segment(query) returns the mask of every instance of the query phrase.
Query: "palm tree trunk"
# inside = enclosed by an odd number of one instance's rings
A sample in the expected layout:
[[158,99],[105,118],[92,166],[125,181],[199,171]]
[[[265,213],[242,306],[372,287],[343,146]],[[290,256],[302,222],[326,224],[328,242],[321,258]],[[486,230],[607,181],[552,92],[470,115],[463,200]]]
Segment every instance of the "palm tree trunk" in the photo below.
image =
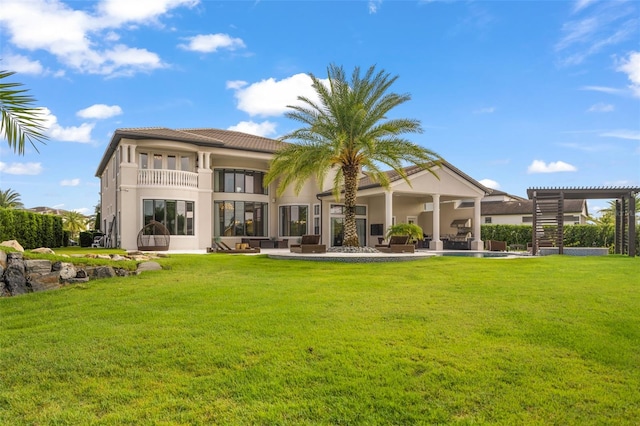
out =
[[343,171],[345,186],[345,212],[344,235],[343,245],[356,247],[360,246],[357,231],[355,213],[355,208],[357,189],[358,168],[351,166],[344,166]]

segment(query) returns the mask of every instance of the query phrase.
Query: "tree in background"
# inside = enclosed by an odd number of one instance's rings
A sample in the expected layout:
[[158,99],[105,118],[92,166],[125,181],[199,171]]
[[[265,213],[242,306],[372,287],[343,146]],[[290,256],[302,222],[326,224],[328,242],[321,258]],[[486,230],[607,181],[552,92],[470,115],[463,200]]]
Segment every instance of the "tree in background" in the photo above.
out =
[[[616,200],[610,200],[608,203],[608,207],[600,210],[600,216],[598,217],[589,216],[588,219],[592,222],[597,225],[609,225],[614,226],[615,222]],[[635,210],[636,224],[640,225],[640,194],[635,194]]]
[[67,211],[62,214],[63,225],[63,229],[69,232],[71,237],[72,238],[77,240],[79,233],[87,228],[87,218],[79,212],[73,211]]
[[24,155],[25,141],[29,141],[36,151],[38,151],[34,141],[42,143],[48,138],[44,133],[46,128],[43,124],[44,119],[39,108],[32,106],[35,101],[33,97],[26,95],[27,89],[20,89],[23,85],[19,83],[4,82],[5,79],[16,73],[7,71],[0,71],[0,113],[1,117],[0,128],[0,133],[7,141],[10,148],[19,155]]
[[24,208],[24,206],[20,199],[20,194],[16,192],[9,188],[4,191],[0,190],[0,207],[4,208],[13,209],[20,209]]
[[389,187],[389,175],[379,167],[387,166],[408,182],[405,166],[411,164],[433,173],[432,168],[438,165],[441,159],[437,154],[399,136],[405,133],[421,133],[422,129],[418,120],[399,118],[392,119],[388,118],[392,109],[410,100],[410,95],[387,92],[398,77],[390,75],[383,70],[377,72],[374,66],[370,67],[362,78],[359,67],[355,68],[349,82],[342,67],[330,65],[328,69],[328,85],[310,73],[312,85],[319,98],[319,103],[305,97],[297,97],[303,105],[287,107],[293,110],[287,113],[287,117],[302,123],[303,127],[282,137],[283,141],[289,140],[295,143],[284,147],[275,154],[265,179],[267,184],[280,178],[277,193],[281,195],[289,185],[295,183],[295,192],[299,193],[306,181],[313,176],[321,187],[326,176],[331,170],[336,172],[333,181],[333,194],[338,201],[343,188],[345,213],[343,245],[348,246],[359,246],[356,224],[355,209],[358,181],[362,173],[385,188]]

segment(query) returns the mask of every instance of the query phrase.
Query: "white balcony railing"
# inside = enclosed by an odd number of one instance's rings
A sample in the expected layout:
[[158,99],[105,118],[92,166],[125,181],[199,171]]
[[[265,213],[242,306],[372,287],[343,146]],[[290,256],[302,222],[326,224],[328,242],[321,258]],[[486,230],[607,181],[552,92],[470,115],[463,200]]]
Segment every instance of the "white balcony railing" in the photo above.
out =
[[151,169],[138,169],[138,185],[145,186],[166,186],[179,187],[198,188],[198,173],[175,170]]

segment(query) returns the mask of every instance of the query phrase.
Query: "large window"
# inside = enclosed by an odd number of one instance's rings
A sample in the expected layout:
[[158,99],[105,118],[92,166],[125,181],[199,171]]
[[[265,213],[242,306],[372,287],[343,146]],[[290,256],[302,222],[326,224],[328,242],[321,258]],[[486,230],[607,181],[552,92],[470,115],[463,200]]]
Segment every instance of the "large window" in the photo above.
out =
[[215,225],[214,236],[268,236],[268,223],[267,218],[268,204],[259,202],[231,201],[215,201],[214,208],[214,221]]
[[187,155],[165,154],[160,153],[140,152],[139,155],[139,167],[142,169],[146,169],[150,168],[157,169],[179,170],[184,171],[193,172],[194,168],[195,160],[192,156]]
[[264,172],[247,170],[227,169],[216,169],[214,173],[214,184],[215,192],[238,193],[268,194],[267,188],[263,187]]
[[308,223],[308,206],[304,205],[291,205],[287,206],[280,206],[279,210],[280,212],[280,230],[282,236],[300,236],[308,234],[307,221]]
[[143,202],[144,226],[154,220],[163,224],[169,231],[171,235],[194,235],[194,202],[190,201],[174,200],[161,200],[145,199]]

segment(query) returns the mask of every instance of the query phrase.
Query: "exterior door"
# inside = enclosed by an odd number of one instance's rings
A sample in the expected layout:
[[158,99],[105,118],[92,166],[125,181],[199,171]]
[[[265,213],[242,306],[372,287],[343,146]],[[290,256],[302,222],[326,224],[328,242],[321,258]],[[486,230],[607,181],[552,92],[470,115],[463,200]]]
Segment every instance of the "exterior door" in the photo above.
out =
[[[331,217],[331,246],[342,246],[344,237],[344,217]],[[360,246],[366,246],[366,219],[362,218],[356,218],[356,225],[359,241]]]

